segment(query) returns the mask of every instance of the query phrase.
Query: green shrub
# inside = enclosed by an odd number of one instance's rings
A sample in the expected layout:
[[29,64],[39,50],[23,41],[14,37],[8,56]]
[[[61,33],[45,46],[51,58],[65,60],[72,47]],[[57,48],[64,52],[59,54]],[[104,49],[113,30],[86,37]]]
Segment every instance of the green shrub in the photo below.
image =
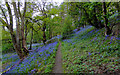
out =
[[13,45],[13,43],[2,43],[2,51],[3,55],[5,53],[15,52]]

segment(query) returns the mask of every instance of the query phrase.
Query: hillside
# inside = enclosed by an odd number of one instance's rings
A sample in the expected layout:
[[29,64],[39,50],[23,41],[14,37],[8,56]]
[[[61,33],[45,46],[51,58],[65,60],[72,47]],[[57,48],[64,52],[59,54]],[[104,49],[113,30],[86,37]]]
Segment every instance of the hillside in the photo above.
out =
[[[115,72],[115,73],[119,73],[120,71],[120,53],[118,45],[120,41],[120,39],[117,35],[113,36],[104,36],[104,28],[98,30],[91,26],[87,26],[84,28],[81,27],[79,31],[74,30],[74,31],[68,39],[60,40],[61,42],[61,46],[62,64],[62,68],[65,74],[66,73],[103,73],[107,74]],[[46,45],[34,47],[32,52],[30,52],[29,56],[22,61],[22,63],[18,64],[8,71],[5,73],[51,73],[53,69],[55,62],[56,52],[59,44],[58,42],[54,42]],[[9,68],[12,65],[19,61],[17,56],[16,53],[11,53],[13,54],[7,54],[3,55],[3,63],[2,61],[3,66],[3,70],[5,70]]]

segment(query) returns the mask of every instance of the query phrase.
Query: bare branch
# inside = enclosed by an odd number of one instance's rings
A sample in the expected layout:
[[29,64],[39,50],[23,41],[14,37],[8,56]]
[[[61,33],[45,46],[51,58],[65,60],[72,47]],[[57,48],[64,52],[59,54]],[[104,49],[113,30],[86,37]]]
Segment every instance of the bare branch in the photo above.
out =
[[25,2],[24,10],[23,17],[24,19],[26,11],[27,2]]
[[15,14],[17,18],[19,18],[16,6],[16,2],[12,2],[14,9]]
[[22,16],[20,10],[20,2],[18,2],[18,12],[20,16],[21,19]]
[[7,24],[8,24],[8,21],[4,11],[3,10],[0,4],[0,9],[1,9],[4,16]]
[[9,24],[7,24],[0,16],[0,19],[1,23],[9,29]]
[[8,10],[10,21],[11,28],[13,31],[13,18],[10,6],[7,1],[6,4]]

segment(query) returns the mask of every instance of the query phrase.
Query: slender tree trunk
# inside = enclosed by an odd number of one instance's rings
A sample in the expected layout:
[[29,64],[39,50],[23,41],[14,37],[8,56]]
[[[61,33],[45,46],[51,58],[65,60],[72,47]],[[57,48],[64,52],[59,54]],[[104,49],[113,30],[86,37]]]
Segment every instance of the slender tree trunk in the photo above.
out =
[[103,12],[105,23],[104,23],[106,31],[105,32],[106,35],[110,35],[112,33],[111,29],[107,26],[108,22],[108,18],[105,16],[107,15],[106,4],[107,3],[103,2]]
[[31,34],[30,46],[29,50],[33,49],[32,48],[33,38],[33,29],[32,27]]
[[43,32],[43,42],[45,46],[46,38],[46,33],[45,35],[46,25],[44,21]]
[[18,48],[21,49],[20,36],[20,30],[19,17],[16,6],[16,2],[13,2],[14,11],[15,15],[16,23],[16,43]]
[[23,16],[21,16],[21,29],[22,41],[22,47],[25,54],[27,55],[29,52],[26,46],[26,41],[24,35],[24,24],[25,20],[24,22],[25,18],[24,20],[25,16],[27,3],[25,1],[25,4]]
[[25,25],[25,40],[27,40],[27,25]]
[[52,37],[52,31],[50,26],[48,30],[49,32],[49,39],[53,38]]
[[22,45],[23,51],[25,52],[26,56],[29,52],[26,46],[26,41],[24,35],[24,18],[22,18],[21,29],[22,41]]
[[16,43],[19,49],[21,49],[20,36],[20,28],[18,18],[16,16],[16,41],[17,39]]

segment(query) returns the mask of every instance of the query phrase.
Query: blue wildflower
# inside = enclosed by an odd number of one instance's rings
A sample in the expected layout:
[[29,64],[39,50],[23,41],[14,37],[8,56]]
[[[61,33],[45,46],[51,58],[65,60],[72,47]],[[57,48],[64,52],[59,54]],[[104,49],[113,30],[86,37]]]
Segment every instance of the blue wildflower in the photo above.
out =
[[37,64],[39,64],[39,61],[37,61]]
[[112,43],[111,41],[110,44]]
[[39,67],[41,64],[41,63],[37,66]]
[[34,68],[32,71],[31,69],[31,73],[35,73],[37,70]]
[[90,54],[92,53],[88,52],[89,55],[92,55]]
[[118,37],[115,38],[118,40],[120,40],[120,38]]
[[97,38],[98,37],[95,37],[95,41]]
[[47,57],[51,55],[50,54],[46,54]]
[[74,43],[76,42],[72,43],[72,45],[76,44]]
[[46,58],[43,59],[46,60]]
[[106,41],[107,37],[109,37],[109,35],[106,35],[105,38]]

